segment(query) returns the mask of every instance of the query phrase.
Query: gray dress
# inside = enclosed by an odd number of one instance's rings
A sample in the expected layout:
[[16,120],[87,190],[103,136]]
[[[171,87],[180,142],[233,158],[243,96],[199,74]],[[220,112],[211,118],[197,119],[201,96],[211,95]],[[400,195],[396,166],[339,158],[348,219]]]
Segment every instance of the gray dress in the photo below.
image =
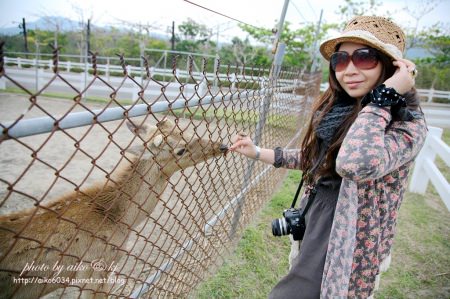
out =
[[289,298],[308,299],[315,299],[320,297],[320,293],[322,277],[330,233],[341,182],[341,178],[329,178],[319,180],[316,187],[317,193],[312,204],[305,217],[306,225],[306,229],[299,254],[294,260],[292,267],[288,274],[274,287],[269,295],[270,299],[285,299]]

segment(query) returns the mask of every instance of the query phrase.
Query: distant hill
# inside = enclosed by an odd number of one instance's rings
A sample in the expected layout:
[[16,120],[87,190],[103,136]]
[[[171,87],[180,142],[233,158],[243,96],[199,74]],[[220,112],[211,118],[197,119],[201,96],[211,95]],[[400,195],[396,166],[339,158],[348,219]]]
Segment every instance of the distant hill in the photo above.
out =
[[425,49],[424,48],[420,48],[414,47],[416,48],[410,48],[406,53],[405,57],[408,59],[416,59],[420,58],[433,57],[434,55]]
[[[54,31],[58,24],[60,32],[76,31],[80,31],[80,22],[76,21],[63,17],[55,16],[51,17],[41,18],[36,21],[30,22],[26,22],[27,30],[37,30],[35,29],[50,31]],[[8,27],[0,28],[0,35],[14,35],[21,34],[22,28],[21,30],[18,26],[12,27]],[[170,36],[166,34],[156,33],[158,32],[153,32],[149,35],[153,38],[163,40],[169,40]],[[91,30],[98,29],[108,30],[111,28],[109,27],[95,26],[97,25],[91,23]],[[125,31],[130,29],[123,27],[115,27]]]
[[[27,30],[37,30],[35,29],[54,31],[57,25],[59,26],[59,30],[64,32],[65,31],[70,31],[75,30],[80,27],[79,22],[71,20],[67,18],[56,16],[51,17],[41,18],[36,21],[30,22],[26,22]],[[22,29],[21,30],[18,26],[12,27],[8,27],[0,28],[0,34],[7,35],[13,35],[20,34]]]

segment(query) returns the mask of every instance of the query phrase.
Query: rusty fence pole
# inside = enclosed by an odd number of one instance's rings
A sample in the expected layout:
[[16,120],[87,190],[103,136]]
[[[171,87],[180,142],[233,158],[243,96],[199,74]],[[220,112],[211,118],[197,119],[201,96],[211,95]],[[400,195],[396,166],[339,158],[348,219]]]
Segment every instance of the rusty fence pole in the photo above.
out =
[[[259,120],[257,124],[253,140],[255,145],[259,147],[262,137],[262,135],[272,100],[273,94],[277,87],[277,80],[281,71],[281,67],[285,51],[285,44],[280,43],[278,47],[267,83],[267,89],[264,85],[261,90],[264,90],[263,101],[259,108]],[[241,197],[238,200],[236,209],[232,221],[232,225],[229,236],[232,240],[236,233],[242,214],[242,210],[245,204],[245,197],[246,193],[243,193]],[[256,161],[252,159],[248,161],[248,165],[244,175],[242,190],[247,190],[251,181],[251,179],[255,166]]]

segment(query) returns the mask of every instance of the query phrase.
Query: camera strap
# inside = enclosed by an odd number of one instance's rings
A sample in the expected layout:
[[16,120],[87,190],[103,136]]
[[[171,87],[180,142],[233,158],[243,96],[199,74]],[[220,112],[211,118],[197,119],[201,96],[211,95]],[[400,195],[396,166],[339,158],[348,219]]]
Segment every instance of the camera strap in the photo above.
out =
[[[311,206],[317,192],[314,184],[310,189],[310,194],[309,194],[307,203],[303,210],[302,215],[303,216],[305,216],[310,207]],[[302,189],[305,177],[308,175],[308,172],[304,172],[303,174],[292,203],[290,208],[295,208],[296,203]],[[326,149],[327,151],[328,147],[327,145],[326,147],[322,148],[319,158],[315,163],[311,169],[311,173],[314,174],[316,170],[325,157]]]
[[[316,190],[314,185],[311,189],[310,187],[310,193],[308,197],[308,201],[302,212],[302,216],[305,216],[310,207],[311,206],[316,194]],[[292,203],[291,206],[291,208],[295,208],[296,203],[301,190],[304,182],[304,179],[306,175],[306,173],[303,173],[301,180],[298,187]]]
[[306,173],[303,173],[302,177],[294,197],[293,201],[291,205],[291,208],[295,208],[296,203],[301,190],[304,182],[304,179],[306,175]]

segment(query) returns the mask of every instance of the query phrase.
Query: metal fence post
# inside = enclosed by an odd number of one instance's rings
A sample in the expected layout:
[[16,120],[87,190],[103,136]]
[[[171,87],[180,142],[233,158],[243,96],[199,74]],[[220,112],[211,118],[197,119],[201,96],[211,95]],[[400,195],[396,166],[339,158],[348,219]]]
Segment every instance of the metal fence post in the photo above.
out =
[[106,65],[105,74],[107,81],[110,82],[110,59],[108,56],[106,60]]
[[[263,102],[259,110],[259,120],[257,124],[253,141],[258,146],[261,142],[263,130],[266,123],[267,115],[269,111],[271,102],[277,83],[277,79],[279,76],[281,70],[281,66],[285,51],[285,43],[280,43],[277,50],[269,77],[267,89],[263,87],[265,91],[263,98]],[[245,203],[245,192],[238,201],[238,203],[235,212],[233,216],[232,225],[230,232],[230,239],[232,239],[236,233],[241,216],[243,207]],[[244,190],[248,187],[256,162],[255,160],[250,160],[244,175],[243,185],[242,190]]]
[[43,69],[40,68],[36,70],[36,91],[39,91],[44,85],[45,80],[44,79],[45,73]]

